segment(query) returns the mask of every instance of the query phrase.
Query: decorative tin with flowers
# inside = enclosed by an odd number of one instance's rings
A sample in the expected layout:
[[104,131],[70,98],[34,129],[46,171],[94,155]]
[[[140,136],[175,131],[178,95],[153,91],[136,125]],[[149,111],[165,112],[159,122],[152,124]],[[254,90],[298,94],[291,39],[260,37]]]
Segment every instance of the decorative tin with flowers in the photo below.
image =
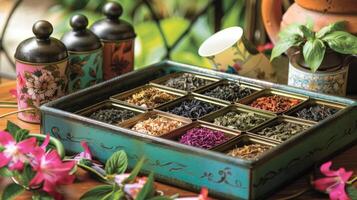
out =
[[107,18],[100,20],[96,22],[91,26],[91,30],[100,38],[103,43],[103,68],[104,80],[108,80],[115,77],[128,72],[133,71],[134,63],[134,39],[136,35],[132,26],[127,22],[118,18],[120,17],[123,11],[121,5],[115,2],[107,2],[103,8],[103,12]]
[[70,20],[70,25],[74,29],[64,34],[61,40],[66,46],[68,50],[69,58],[69,72],[68,76],[69,80],[68,85],[68,92],[70,93],[90,86],[100,82],[103,80],[102,66],[103,60],[102,53],[102,45],[99,38],[92,32],[86,28],[88,24],[88,19],[84,15],[78,14],[73,16]]
[[53,30],[52,26],[48,21],[40,20],[33,25],[33,32],[36,37],[29,38],[20,43],[16,50],[15,56],[16,62],[17,88],[18,107],[19,111],[18,118],[24,121],[34,123],[40,123],[40,113],[37,108],[42,104],[50,101],[64,95],[67,87],[67,80],[66,73],[68,61],[68,57],[66,48],[62,42],[50,36]]

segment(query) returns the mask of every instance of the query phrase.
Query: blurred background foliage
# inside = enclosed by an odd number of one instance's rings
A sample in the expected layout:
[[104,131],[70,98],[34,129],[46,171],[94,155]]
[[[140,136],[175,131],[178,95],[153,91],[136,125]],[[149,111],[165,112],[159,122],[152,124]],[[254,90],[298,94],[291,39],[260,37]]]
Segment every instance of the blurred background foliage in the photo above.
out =
[[[218,0],[193,0],[113,0],[120,3],[124,7],[124,12],[121,18],[131,23],[135,28],[137,34],[135,56],[135,64],[136,68],[157,62],[165,58],[169,58],[176,61],[207,67],[211,66],[207,60],[200,57],[197,53],[199,46],[205,39],[218,30],[224,28],[232,26],[240,26],[247,29],[247,24],[250,20],[244,20],[256,14],[259,8],[247,9],[251,6],[244,0],[226,0],[222,1]],[[73,15],[79,13],[86,15],[89,19],[90,26],[95,21],[102,18],[101,9],[108,0],[56,0],[57,3],[49,9],[50,14],[56,16],[58,22],[55,26],[55,34],[58,38],[65,32],[69,30],[69,18]],[[167,46],[159,30],[158,25],[155,20],[155,16],[160,22],[163,34],[167,42]],[[265,37],[263,39],[257,43],[265,43]],[[180,35],[187,31],[183,38]],[[264,35],[264,27],[261,28]],[[256,42],[256,40],[249,38],[252,41]],[[150,6],[155,15],[151,12]],[[253,36],[258,34],[252,33]],[[248,16],[246,12],[250,12]],[[177,43],[174,47],[171,46]],[[252,19],[251,21],[257,21]]]

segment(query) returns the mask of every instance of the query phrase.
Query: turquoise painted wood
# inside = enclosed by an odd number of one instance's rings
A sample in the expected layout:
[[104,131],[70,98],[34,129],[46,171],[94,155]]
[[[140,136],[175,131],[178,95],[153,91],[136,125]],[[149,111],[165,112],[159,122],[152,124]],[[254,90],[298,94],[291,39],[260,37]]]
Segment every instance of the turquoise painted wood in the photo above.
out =
[[[94,86],[41,106],[42,116],[43,132],[49,132],[64,143],[66,150],[70,152],[81,152],[80,141],[87,140],[95,156],[104,161],[115,151],[123,149],[128,153],[130,168],[142,155],[147,158],[144,168],[145,172],[154,171],[155,177],[168,183],[198,191],[200,187],[207,187],[211,193],[222,199],[262,199],[288,181],[296,177],[315,163],[319,162],[357,139],[357,103],[349,99],[320,94],[300,89],[218,72],[187,65],[166,61]],[[200,149],[180,144],[175,142],[137,133],[130,130],[107,124],[74,114],[74,112],[106,99],[115,94],[135,87],[173,71],[185,71],[217,76],[217,77],[248,82],[268,88],[274,88],[305,95],[315,98],[346,104],[348,107],[334,116],[319,123],[306,132],[283,143],[257,161],[246,161],[230,157],[220,153]]]

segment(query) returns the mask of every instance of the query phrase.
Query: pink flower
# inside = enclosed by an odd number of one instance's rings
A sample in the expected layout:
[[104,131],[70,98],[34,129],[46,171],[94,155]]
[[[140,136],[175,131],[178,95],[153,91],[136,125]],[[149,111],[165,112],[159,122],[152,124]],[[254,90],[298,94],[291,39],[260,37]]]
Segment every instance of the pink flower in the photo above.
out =
[[147,178],[146,177],[136,178],[134,183],[123,184],[123,181],[127,179],[130,175],[131,174],[126,173],[124,174],[116,175],[115,178],[115,182],[121,187],[125,186],[124,187],[124,192],[128,195],[133,199],[135,199],[138,194],[145,184],[147,180]]
[[75,176],[69,174],[75,165],[75,161],[62,162],[60,157],[57,152],[58,151],[53,150],[46,152],[41,148],[36,148],[33,152],[34,157],[31,163],[33,170],[37,172],[34,178],[30,181],[30,186],[37,186],[43,183],[43,190],[53,196],[57,200],[64,198],[57,192],[56,188],[59,185],[71,184],[74,180]]
[[15,89],[10,89],[9,92],[10,93],[12,97],[17,98],[18,94],[17,96],[17,90]]
[[16,142],[11,134],[5,131],[0,131],[0,146],[2,146],[4,150],[0,153],[0,168],[5,166],[7,165],[8,166],[10,170],[22,170],[24,166],[24,164],[28,159],[26,155],[26,154],[31,152],[34,148],[36,144],[36,138],[30,138],[17,143]]
[[74,159],[78,161],[81,159],[85,159],[92,160],[92,155],[91,153],[88,145],[87,142],[83,141],[81,141],[81,144],[84,150],[84,152],[82,152],[75,156]]
[[332,161],[324,163],[322,166],[321,164],[320,171],[327,177],[319,179],[313,182],[314,187],[318,190],[321,191],[328,193],[331,200],[350,200],[345,191],[345,187],[346,183],[351,176],[352,176],[353,172],[351,171],[346,172],[345,168],[340,168],[336,171],[329,170],[332,164]]
[[202,188],[201,191],[200,195],[196,197],[190,197],[176,198],[173,200],[209,200],[208,195],[208,189],[206,188]]

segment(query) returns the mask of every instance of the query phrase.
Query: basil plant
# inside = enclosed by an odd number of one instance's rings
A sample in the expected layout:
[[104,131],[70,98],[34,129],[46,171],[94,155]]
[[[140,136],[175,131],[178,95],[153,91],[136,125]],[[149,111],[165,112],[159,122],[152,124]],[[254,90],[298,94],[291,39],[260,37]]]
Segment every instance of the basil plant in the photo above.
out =
[[324,58],[326,48],[329,48],[338,53],[352,55],[357,53],[357,37],[345,31],[345,21],[340,21],[331,24],[322,28],[317,32],[312,31],[312,24],[302,25],[293,24],[287,27],[279,33],[279,41],[275,45],[272,52],[271,59],[272,60],[288,50],[291,47],[297,47],[301,49],[305,62],[310,68],[312,72],[316,72],[320,66]]

